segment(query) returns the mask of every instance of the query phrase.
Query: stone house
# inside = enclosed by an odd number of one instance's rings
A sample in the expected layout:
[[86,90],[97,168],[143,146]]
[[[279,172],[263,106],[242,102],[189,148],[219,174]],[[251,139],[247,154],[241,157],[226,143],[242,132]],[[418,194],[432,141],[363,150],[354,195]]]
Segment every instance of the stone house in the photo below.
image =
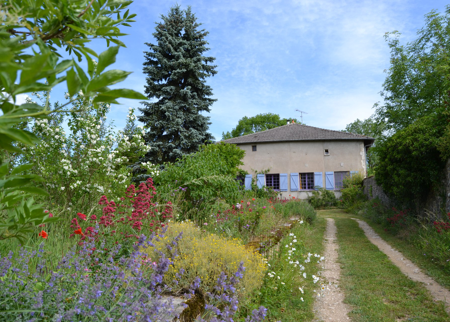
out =
[[256,182],[259,187],[268,186],[280,191],[283,198],[290,196],[305,200],[310,195],[312,190],[322,187],[334,191],[336,196],[340,198],[340,191],[344,177],[356,173],[361,173],[366,177],[366,156],[367,150],[374,142],[373,138],[361,135],[325,129],[293,123],[268,130],[226,140],[222,142],[235,144],[246,152],[241,168],[249,173],[244,180],[245,189],[250,189],[256,172],[264,172],[270,170],[264,174],[260,173],[256,175]]

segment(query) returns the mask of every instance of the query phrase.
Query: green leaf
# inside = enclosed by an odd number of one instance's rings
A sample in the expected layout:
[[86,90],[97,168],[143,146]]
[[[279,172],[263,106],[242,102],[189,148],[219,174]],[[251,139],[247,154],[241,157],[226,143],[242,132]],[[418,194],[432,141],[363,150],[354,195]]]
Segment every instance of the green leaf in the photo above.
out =
[[87,92],[94,92],[98,89],[107,86],[115,84],[124,80],[132,72],[127,72],[120,70],[110,70],[96,77],[90,81],[87,87]]
[[9,167],[8,163],[3,164],[0,168],[0,177],[2,177],[8,174]]
[[19,85],[24,86],[30,83],[43,78],[40,74],[45,65],[46,65],[50,55],[49,53],[42,55],[37,55],[33,56],[25,61],[23,65],[23,69],[21,73]]
[[67,86],[70,97],[74,96],[80,90],[81,86],[81,81],[74,69],[72,67],[67,73]]
[[75,66],[77,70],[79,76],[81,80],[83,85],[86,86],[89,82],[89,80],[87,76],[81,67],[74,61]]
[[33,133],[23,130],[12,128],[0,128],[0,133],[7,136],[13,140],[18,141],[26,145],[31,145],[35,144],[39,142],[39,138],[34,135]]
[[105,96],[101,94],[99,94],[94,98],[93,103],[106,103],[115,104],[119,104],[115,98],[110,96]]
[[92,33],[87,30],[84,29],[80,27],[76,26],[72,24],[68,24],[67,26],[76,31],[83,34],[87,35],[91,35]]
[[20,149],[16,147],[11,144],[12,141],[10,137],[0,133],[0,146],[2,150],[6,150],[12,152],[22,153],[24,152]]
[[119,49],[119,46],[109,47],[106,51],[102,52],[99,56],[99,59],[97,67],[97,74],[101,74],[105,68],[112,64],[116,62],[116,57],[118,53]]
[[117,39],[109,39],[110,41],[122,47],[123,47],[127,48],[125,44],[121,41]]
[[30,183],[33,180],[30,178],[25,178],[17,177],[19,178],[14,178],[6,180],[3,187],[6,188],[14,188],[23,186]]
[[32,164],[25,164],[14,168],[13,169],[11,173],[11,175],[17,174],[28,170],[33,168],[34,165]]
[[148,100],[147,96],[144,95],[136,91],[129,89],[115,89],[108,91],[101,94],[103,96],[108,96],[118,98],[137,99],[144,100]]
[[35,194],[46,196],[50,195],[46,192],[46,191],[42,189],[37,187],[28,186],[20,188],[20,190],[26,192],[30,193]]

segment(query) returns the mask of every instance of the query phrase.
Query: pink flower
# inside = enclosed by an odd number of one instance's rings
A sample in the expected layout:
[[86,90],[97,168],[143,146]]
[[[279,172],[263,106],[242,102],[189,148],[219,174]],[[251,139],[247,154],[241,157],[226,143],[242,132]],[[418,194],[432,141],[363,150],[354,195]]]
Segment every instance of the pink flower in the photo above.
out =
[[207,224],[209,223],[204,223],[205,226],[209,225]]
[[87,221],[85,220],[87,220],[87,216],[86,215],[81,213],[77,213],[77,216],[83,220]]

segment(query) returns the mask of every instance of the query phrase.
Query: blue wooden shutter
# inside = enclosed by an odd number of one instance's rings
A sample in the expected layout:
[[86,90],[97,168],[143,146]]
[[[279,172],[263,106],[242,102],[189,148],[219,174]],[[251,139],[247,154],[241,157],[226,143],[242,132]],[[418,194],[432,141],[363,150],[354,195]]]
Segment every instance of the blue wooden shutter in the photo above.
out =
[[299,186],[299,174],[297,173],[291,173],[290,176],[290,191],[298,191],[299,189],[298,184]]
[[286,173],[281,173],[280,176],[280,191],[288,191],[288,174]]
[[245,190],[251,190],[252,176],[253,175],[249,174],[245,176]]
[[353,175],[358,173],[358,171],[350,171],[350,177],[354,176]]
[[334,172],[326,172],[326,189],[329,190],[334,190]]
[[316,190],[316,187],[323,188],[323,173],[321,172],[314,172],[314,186]]
[[265,184],[265,175],[263,174],[257,174],[257,184],[258,188],[262,188]]

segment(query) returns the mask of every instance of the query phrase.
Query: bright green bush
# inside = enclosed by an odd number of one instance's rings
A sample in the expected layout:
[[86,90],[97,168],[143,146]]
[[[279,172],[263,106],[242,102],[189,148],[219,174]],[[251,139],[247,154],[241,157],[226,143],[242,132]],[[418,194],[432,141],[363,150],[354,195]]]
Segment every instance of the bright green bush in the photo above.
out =
[[341,204],[340,205],[348,211],[352,213],[360,209],[363,205],[367,198],[363,190],[363,177],[360,173],[352,175],[353,176],[349,177],[344,178],[343,185],[341,200]]
[[[234,152],[239,157],[243,157],[243,154],[228,145],[220,145],[219,148],[202,148],[199,152],[192,154],[183,156],[177,163],[164,163],[164,170],[160,171],[158,175],[154,176],[155,185],[161,193],[170,198],[176,189],[184,191],[184,197],[185,203],[183,207],[183,211],[194,208],[201,208],[205,204],[212,203],[218,198],[223,199],[229,203],[236,203],[238,199],[240,188],[239,183],[234,179],[237,171],[237,162],[230,162],[226,159]],[[195,216],[188,219],[197,218]]]
[[[151,241],[156,246],[145,249],[150,259],[148,263],[156,262],[159,257],[157,251],[161,251],[165,253],[167,257],[171,257],[176,249],[178,256],[176,256],[173,263],[164,277],[164,281],[171,287],[173,292],[177,292],[188,288],[194,281],[196,277],[200,277],[201,281],[200,288],[206,292],[213,292],[216,284],[221,272],[225,272],[228,276],[232,276],[236,272],[241,261],[244,261],[245,272],[242,280],[239,284],[238,294],[240,299],[244,299],[254,290],[261,286],[267,267],[261,255],[246,248],[241,244],[239,239],[227,239],[211,233],[203,232],[191,222],[171,223],[163,238]],[[176,237],[182,232],[182,237],[173,248],[171,252],[167,246]],[[181,269],[185,269],[184,274],[178,274]],[[177,284],[173,280],[178,280]],[[179,279],[175,276],[180,275]]]
[[332,207],[337,205],[337,200],[335,196],[333,191],[326,190],[325,188],[319,188],[319,190],[317,190],[313,191],[311,196],[308,199],[311,205],[315,208],[321,208]]

